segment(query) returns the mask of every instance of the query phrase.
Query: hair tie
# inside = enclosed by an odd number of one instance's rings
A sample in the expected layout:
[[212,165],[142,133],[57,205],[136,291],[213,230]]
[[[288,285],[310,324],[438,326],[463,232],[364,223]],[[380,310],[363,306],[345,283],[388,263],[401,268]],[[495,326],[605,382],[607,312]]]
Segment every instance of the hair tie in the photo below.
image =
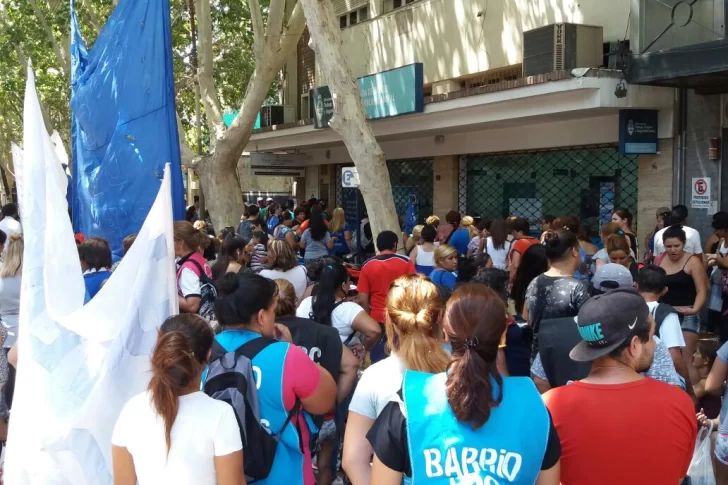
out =
[[466,339],[465,344],[466,342],[467,347],[471,349],[475,349],[479,344],[479,340],[476,336],[472,338]]
[[545,246],[543,247],[547,246],[547,241],[549,241],[545,239],[541,244],[543,245],[541,246]]
[[327,265],[327,269],[332,270],[333,270],[333,266],[331,265]]
[[622,236],[626,235],[625,234],[623,230],[622,229],[618,229],[617,231],[617,235]]

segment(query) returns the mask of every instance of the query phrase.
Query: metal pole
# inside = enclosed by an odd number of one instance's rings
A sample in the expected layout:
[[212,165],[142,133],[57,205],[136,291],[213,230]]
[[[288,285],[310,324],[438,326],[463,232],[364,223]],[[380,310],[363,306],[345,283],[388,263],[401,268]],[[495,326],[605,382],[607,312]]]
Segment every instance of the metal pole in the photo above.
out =
[[362,265],[363,261],[363,255],[362,238],[364,234],[363,226],[361,222],[360,192],[359,188],[355,188],[356,202],[356,218],[358,227],[359,237],[357,237],[357,263]]

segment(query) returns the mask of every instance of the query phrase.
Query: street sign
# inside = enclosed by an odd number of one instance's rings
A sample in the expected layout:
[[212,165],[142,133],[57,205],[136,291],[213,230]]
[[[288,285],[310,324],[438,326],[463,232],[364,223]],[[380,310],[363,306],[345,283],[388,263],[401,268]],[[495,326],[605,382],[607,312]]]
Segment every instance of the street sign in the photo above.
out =
[[347,188],[355,188],[360,186],[360,182],[357,170],[355,167],[342,167],[342,174],[341,178],[342,182],[342,187]]
[[692,178],[692,194],[691,207],[697,209],[710,209],[711,197],[711,179],[708,177]]
[[281,154],[252,152],[250,156],[251,169],[252,175],[305,177],[305,163],[310,160],[310,156],[297,154]]

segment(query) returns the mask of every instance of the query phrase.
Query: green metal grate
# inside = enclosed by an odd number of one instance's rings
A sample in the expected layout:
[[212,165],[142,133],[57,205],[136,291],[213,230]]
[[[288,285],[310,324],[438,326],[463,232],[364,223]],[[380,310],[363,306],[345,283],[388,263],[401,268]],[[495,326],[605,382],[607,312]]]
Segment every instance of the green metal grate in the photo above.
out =
[[505,217],[512,215],[523,217],[530,221],[535,230],[542,216],[547,215],[559,216],[568,215],[578,216],[585,225],[595,230],[602,224],[609,221],[614,208],[623,207],[636,214],[638,190],[638,156],[620,155],[615,146],[584,146],[538,151],[510,152],[463,156],[460,161],[459,180],[459,211],[464,214],[489,218]]
[[[433,186],[434,182],[433,171],[433,159],[408,159],[406,160],[394,160],[388,161],[388,166],[395,207],[400,218],[404,217],[410,198],[414,196],[417,208],[418,223],[422,223],[433,212]],[[337,206],[342,206],[348,214],[356,199],[354,195],[350,193],[350,189],[341,189],[341,168],[347,165],[337,165],[335,178],[336,188],[336,198]]]

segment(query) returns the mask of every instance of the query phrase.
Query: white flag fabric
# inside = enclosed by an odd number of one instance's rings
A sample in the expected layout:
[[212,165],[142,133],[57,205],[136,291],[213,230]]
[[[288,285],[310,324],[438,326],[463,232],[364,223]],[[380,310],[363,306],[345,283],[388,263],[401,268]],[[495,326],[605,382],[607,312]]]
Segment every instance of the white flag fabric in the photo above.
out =
[[54,130],[51,136],[51,140],[54,146],[54,150],[58,160],[62,165],[69,166],[69,159],[62,140],[58,132]]
[[11,148],[15,181],[18,197],[19,208],[21,215],[23,212],[23,202],[22,198],[23,190],[23,178],[22,169],[23,151],[19,146],[11,142]]
[[25,97],[22,166],[22,191],[19,195],[22,202],[25,246],[19,324],[19,362],[5,466],[5,483],[16,485],[111,485],[111,437],[114,425],[122,407],[129,398],[145,389],[149,379],[149,356],[157,338],[157,329],[166,318],[178,311],[177,304],[169,165],[165,170],[159,193],[135,242],[115,272],[95,297],[84,306],[84,283],[65,198],[67,180],[55,153],[55,147],[44,128],[32,71],[29,65]]

